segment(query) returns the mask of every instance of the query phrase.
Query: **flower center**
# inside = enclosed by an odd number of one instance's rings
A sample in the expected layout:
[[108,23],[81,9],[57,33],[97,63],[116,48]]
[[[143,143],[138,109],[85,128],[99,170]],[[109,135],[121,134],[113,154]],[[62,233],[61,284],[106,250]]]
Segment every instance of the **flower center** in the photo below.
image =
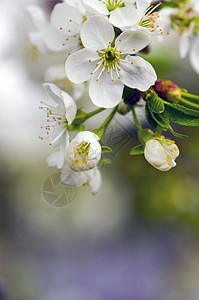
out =
[[103,3],[106,4],[107,8],[109,11],[113,11],[114,9],[119,8],[124,6],[124,0],[103,0]]
[[75,164],[76,164],[80,167],[87,165],[87,160],[89,151],[90,143],[84,142],[83,141],[80,145],[76,146],[73,147],[74,156],[74,160]]
[[[158,21],[160,17],[158,14],[158,12],[154,11],[163,3],[159,2],[158,4],[154,6],[152,5],[147,8],[144,13],[144,15],[141,19],[139,23],[139,25],[147,29],[152,33],[161,34],[163,35],[164,34],[162,28],[161,30],[159,23],[158,25]],[[167,31],[167,35],[169,34]]]
[[193,24],[192,31],[194,35],[198,35],[199,33],[199,18],[197,12],[195,11],[193,6],[188,6],[190,7],[184,7],[184,9],[180,8],[176,14],[171,15],[171,27],[173,27],[177,28],[179,33],[181,34],[186,30],[190,28],[191,24]]
[[102,65],[107,68],[110,67],[114,67],[119,63],[120,59],[120,55],[116,48],[109,46],[109,47],[101,51],[100,51],[99,55],[101,59]]

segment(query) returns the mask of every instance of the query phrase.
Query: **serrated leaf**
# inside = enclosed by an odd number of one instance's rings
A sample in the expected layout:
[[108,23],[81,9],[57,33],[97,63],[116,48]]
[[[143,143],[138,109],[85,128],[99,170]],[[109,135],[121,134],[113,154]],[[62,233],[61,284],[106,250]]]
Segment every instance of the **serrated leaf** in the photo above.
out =
[[145,146],[143,145],[139,145],[137,146],[132,149],[131,148],[130,155],[139,155],[144,153],[144,150]]
[[171,126],[170,126],[169,130],[175,137],[180,138],[188,138],[188,136],[180,133],[175,132]]
[[145,106],[145,116],[147,121],[152,129],[156,129],[157,125],[157,123],[153,118],[151,115],[150,111],[147,104]]
[[100,159],[98,163],[99,164],[110,164],[113,162],[109,159]]
[[165,105],[165,110],[161,115],[175,123],[186,126],[199,126],[199,111],[198,111],[184,107],[184,106],[177,104],[172,104],[168,103],[166,104]]
[[147,103],[149,107],[151,112],[156,113],[161,113],[163,112],[165,108],[164,105],[164,101],[154,92],[150,92],[147,96]]
[[113,152],[113,150],[109,147],[105,146],[101,146],[102,152],[103,153]]
[[151,111],[150,107],[148,107],[150,111],[151,116],[156,123],[157,124],[163,128],[163,130],[166,130],[164,131],[168,130],[170,125],[168,117],[165,115],[163,114],[165,113],[160,114],[156,114]]

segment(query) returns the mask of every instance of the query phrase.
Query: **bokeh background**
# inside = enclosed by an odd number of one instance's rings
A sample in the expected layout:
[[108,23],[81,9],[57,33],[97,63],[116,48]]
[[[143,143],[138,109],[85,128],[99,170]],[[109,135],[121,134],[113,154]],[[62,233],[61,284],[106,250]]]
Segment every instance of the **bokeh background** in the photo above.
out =
[[[53,5],[53,1],[45,0],[36,1],[32,0],[0,0],[0,191],[0,299],[31,300],[185,300],[199,300],[199,132],[199,128],[190,128],[176,127],[177,130],[190,136],[188,140],[175,140],[181,150],[177,167],[166,173],[161,173],[149,165],[142,156],[134,157],[129,156],[129,150],[138,143],[131,116],[118,116],[110,126],[103,141],[115,149],[115,154],[110,156],[113,161],[112,165],[101,167],[103,186],[98,196],[94,199],[87,188],[71,189],[59,184],[57,169],[49,169],[44,161],[51,151],[47,142],[41,142],[38,138],[42,117],[38,108],[39,104],[46,96],[41,85],[44,71],[50,59],[42,57],[32,48],[27,39],[27,33],[32,26],[26,10],[28,4],[36,3],[43,6],[48,13]],[[180,61],[178,47],[178,37],[173,34],[161,41],[156,39],[152,42],[150,53],[142,55],[155,67],[159,78],[170,79],[180,86],[186,88],[192,93],[199,94],[198,77],[191,68],[188,58]],[[52,194],[66,195],[58,203],[45,195],[46,190]],[[140,108],[138,114],[144,125],[143,112]],[[57,60],[56,55],[52,55],[50,61]],[[97,119],[93,125],[92,120],[88,126],[96,126]],[[89,101],[83,97],[82,102]]]

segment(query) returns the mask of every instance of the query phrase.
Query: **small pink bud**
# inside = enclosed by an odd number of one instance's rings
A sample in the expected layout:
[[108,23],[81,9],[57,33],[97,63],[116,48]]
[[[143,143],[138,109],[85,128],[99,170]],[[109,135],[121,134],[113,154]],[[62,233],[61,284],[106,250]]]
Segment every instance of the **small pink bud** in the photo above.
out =
[[161,80],[157,80],[154,86],[154,89],[158,96],[165,100],[169,101],[173,103],[178,103],[181,98],[181,89],[171,81],[170,80],[160,79]]

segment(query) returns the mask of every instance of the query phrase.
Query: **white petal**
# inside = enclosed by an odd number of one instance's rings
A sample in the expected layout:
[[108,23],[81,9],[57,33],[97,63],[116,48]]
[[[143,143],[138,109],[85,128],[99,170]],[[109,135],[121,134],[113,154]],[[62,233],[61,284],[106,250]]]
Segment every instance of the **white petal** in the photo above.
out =
[[137,0],[136,2],[137,8],[143,12],[150,6],[151,2],[151,0]]
[[69,143],[69,136],[68,132],[65,132],[61,141],[60,147],[59,151],[52,154],[47,158],[47,163],[49,167],[56,167],[61,170],[64,164],[65,157],[65,153]]
[[73,39],[72,41],[66,41],[67,36],[63,34],[63,32],[56,30],[52,25],[48,25],[43,32],[44,41],[45,41],[47,48],[53,51],[62,51],[66,49],[71,49],[73,46],[74,48],[78,46],[78,42],[75,42],[77,41]]
[[179,47],[180,53],[181,58],[184,58],[187,54],[189,50],[190,46],[190,33],[187,31],[185,31],[180,37],[179,43]]
[[73,140],[74,141],[78,144],[79,144],[84,141],[90,143],[95,142],[99,140],[99,137],[97,135],[90,131],[81,131],[83,132],[79,132]]
[[112,42],[114,37],[114,31],[113,27],[108,20],[100,16],[93,16],[83,24],[81,34],[81,38],[83,45],[87,48],[89,48],[95,50],[101,50],[107,48],[109,44],[109,42]]
[[77,109],[76,103],[74,101],[71,96],[67,93],[63,91],[61,91],[61,95],[64,103],[65,105],[66,112],[65,115],[69,125],[71,125],[71,124],[73,121],[76,115]]
[[193,43],[190,54],[190,58],[191,64],[195,71],[199,74],[199,37],[197,37],[193,42]]
[[47,25],[47,19],[46,15],[44,11],[40,6],[36,5],[29,5],[27,8],[28,11],[33,22],[36,29],[41,30]]
[[171,143],[170,140],[164,140],[163,142],[163,146],[168,155],[170,155],[174,161],[177,157],[178,157],[180,153],[179,150],[178,146],[174,143]]
[[108,76],[107,71],[106,69],[103,74],[101,76],[97,82],[96,80],[98,76],[99,72],[96,72],[92,77],[89,87],[89,94],[92,101],[96,106],[107,108],[111,108],[115,106],[120,102],[122,96],[124,84],[120,81],[122,80],[117,79],[117,75],[114,71],[113,77],[114,81],[113,83],[112,81],[110,73]]
[[142,16],[142,15],[141,11],[132,6],[126,6],[128,7],[117,8],[111,12],[110,17],[110,21],[114,26],[122,29],[125,30],[134,25],[138,24]]
[[46,161],[48,166],[49,167],[53,167],[57,166],[57,162],[59,161],[59,151],[53,153],[49,156],[48,157]]
[[74,0],[76,1],[72,0],[64,0],[65,3],[72,6],[77,8],[83,16],[84,15],[86,14],[85,8],[82,3],[82,0]]
[[88,185],[91,190],[91,194],[92,192],[93,196],[95,196],[99,193],[101,186],[101,174],[98,168],[96,166],[95,168],[86,172],[88,177]]
[[[127,56],[125,60],[120,62],[121,71],[120,72],[120,76],[123,83],[127,86],[133,88],[135,88],[141,91],[146,91],[150,86],[154,84],[157,79],[156,73],[151,64],[146,61],[140,57],[136,56]],[[133,61],[133,64],[129,63]]]
[[158,141],[154,139],[150,139],[150,140],[146,142],[145,147],[144,154],[145,158],[151,165],[160,170],[163,171],[169,170],[171,167],[167,164],[167,160],[165,151],[163,147]]
[[57,4],[56,4],[52,12],[51,17],[51,23],[57,30],[61,31],[66,34],[70,34],[79,33],[80,31],[83,18],[79,11],[74,7],[65,3],[59,3]]
[[133,30],[129,30],[124,32],[118,36],[115,42],[116,48],[118,51],[122,51],[122,54],[126,54],[124,53],[131,54],[136,53],[147,46],[149,44],[150,40],[150,36],[145,29],[140,28],[140,29]]
[[109,15],[109,12],[106,6],[102,1],[94,0],[83,0],[83,3],[85,7],[88,11],[89,12],[93,14],[96,14]]
[[[69,57],[66,61],[65,70],[66,68],[66,74],[69,79],[73,82],[76,83],[80,83],[88,80],[91,76],[91,72],[93,72],[94,71],[96,67],[96,63],[99,59],[99,55],[93,50],[86,49],[82,49],[69,56]],[[91,62],[88,61],[91,60]]]
[[60,176],[63,183],[68,184],[72,186],[82,186],[86,181],[87,183],[87,174],[86,176],[85,172],[76,172],[71,169],[66,162],[62,170],[61,176]]
[[44,83],[43,86],[45,89],[47,93],[51,98],[53,100],[62,107],[65,107],[63,101],[61,94],[61,91],[55,84],[51,83]]

